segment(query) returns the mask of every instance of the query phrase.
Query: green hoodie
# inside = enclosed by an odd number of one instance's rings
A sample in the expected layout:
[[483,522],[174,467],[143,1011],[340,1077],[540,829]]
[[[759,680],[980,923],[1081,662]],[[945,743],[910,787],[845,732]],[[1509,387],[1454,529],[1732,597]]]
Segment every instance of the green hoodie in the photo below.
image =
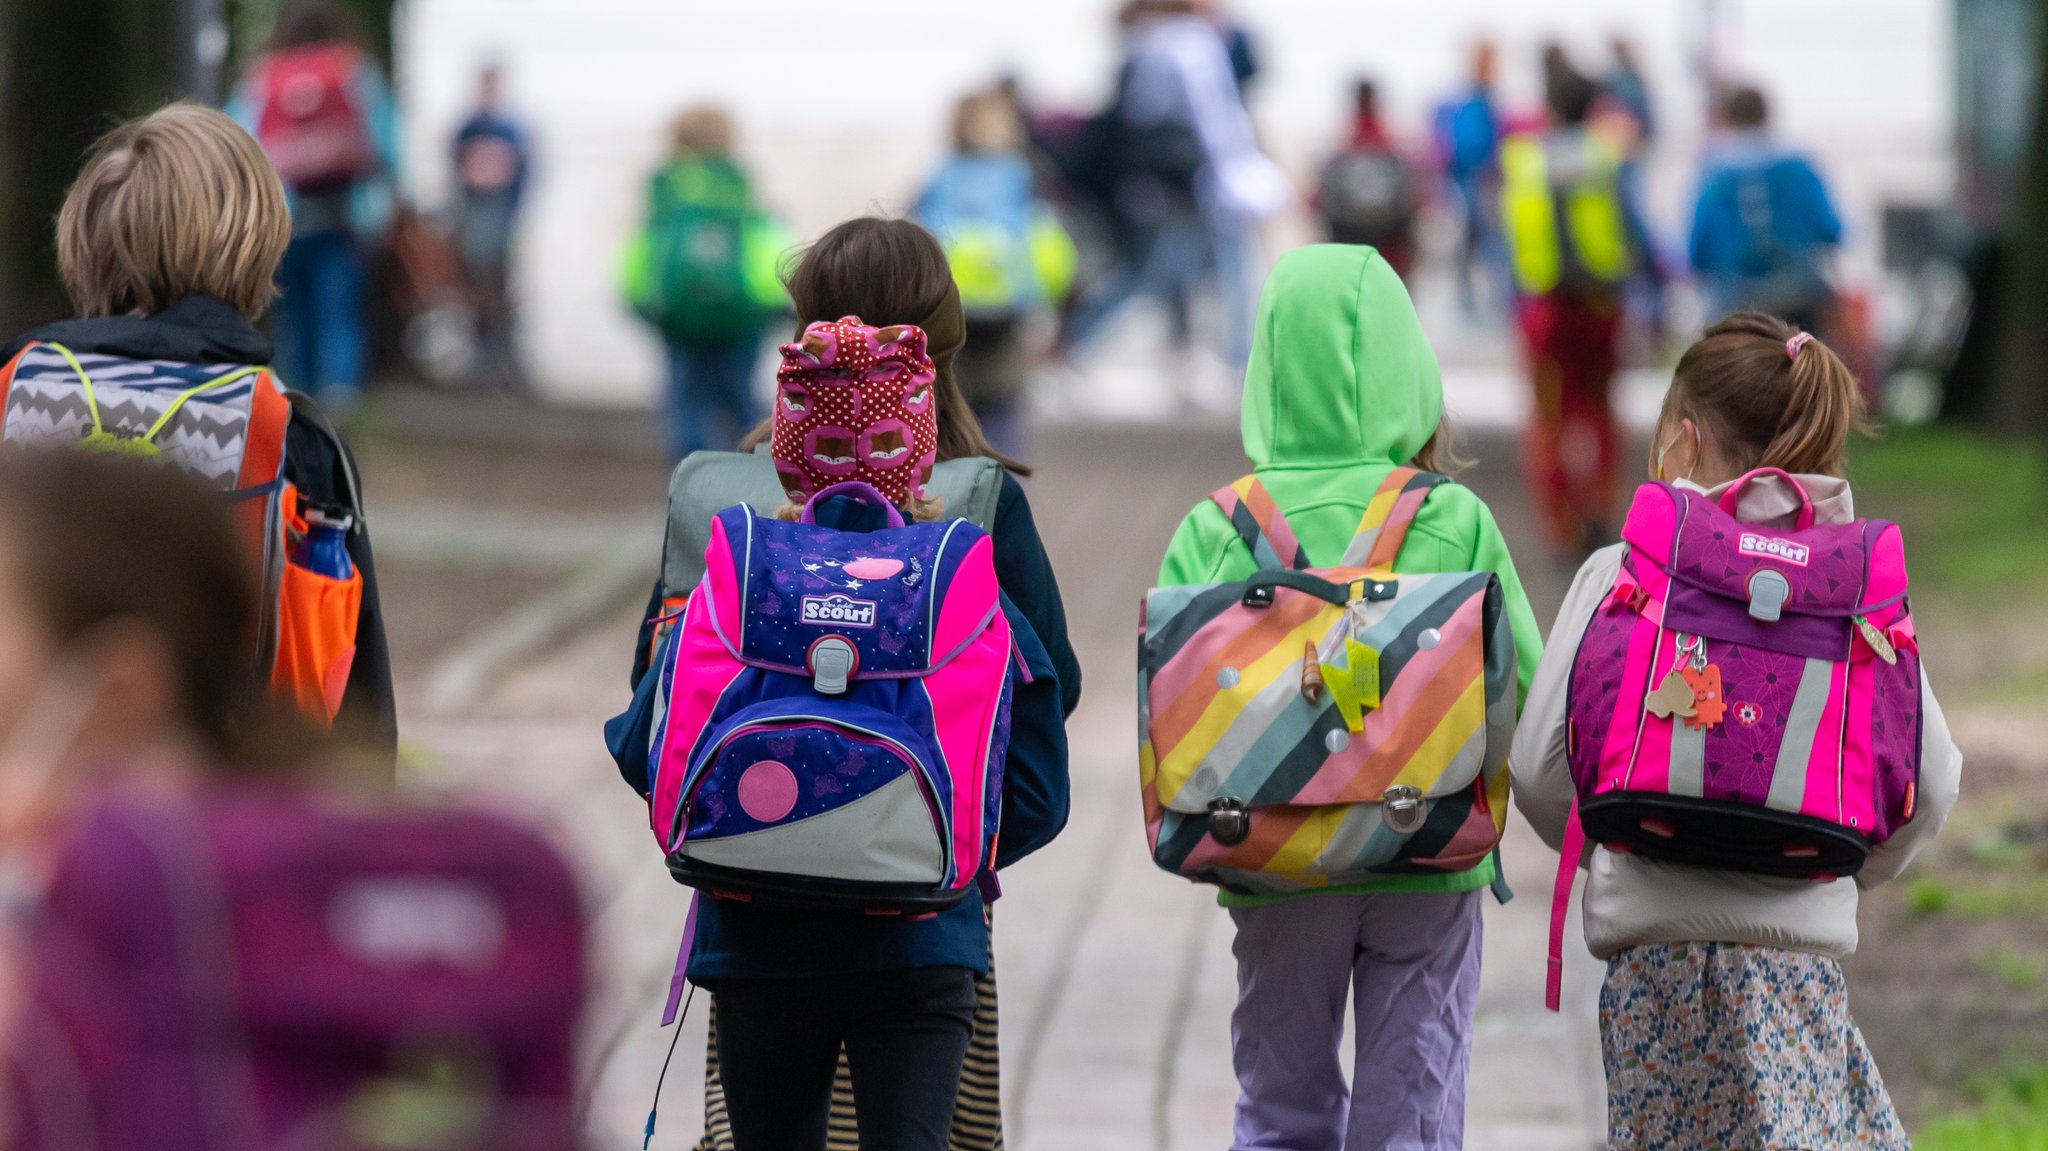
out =
[[[1243,404],[1243,443],[1256,475],[1275,499],[1313,565],[1334,565],[1352,538],[1371,498],[1391,469],[1412,460],[1434,434],[1443,416],[1440,370],[1401,280],[1370,247],[1326,244],[1289,251],[1276,263],[1262,294]],[[1426,499],[1402,547],[1394,568],[1407,572],[1493,571],[1500,577],[1517,648],[1519,694],[1525,696],[1542,650],[1538,626],[1492,513],[1468,488],[1452,484],[1439,487]],[[1162,561],[1161,586],[1242,580],[1256,571],[1256,563],[1219,508],[1205,500],[1182,521]],[[1488,886],[1495,876],[1493,860],[1469,871],[1444,875],[1402,876],[1314,893],[1457,892]],[[1224,895],[1225,906],[1252,906],[1290,897]]]

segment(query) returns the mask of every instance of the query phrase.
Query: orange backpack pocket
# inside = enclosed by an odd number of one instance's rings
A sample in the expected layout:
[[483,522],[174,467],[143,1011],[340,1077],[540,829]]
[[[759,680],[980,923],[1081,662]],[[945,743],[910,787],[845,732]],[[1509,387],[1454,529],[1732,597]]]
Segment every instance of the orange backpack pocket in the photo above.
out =
[[304,714],[323,724],[331,723],[340,708],[356,653],[356,639],[363,597],[363,576],[352,564],[347,577],[338,578],[302,563],[296,554],[311,526],[298,508],[297,492],[288,485],[285,492],[283,536],[285,549],[277,617],[278,646],[270,680],[275,693],[290,700]]

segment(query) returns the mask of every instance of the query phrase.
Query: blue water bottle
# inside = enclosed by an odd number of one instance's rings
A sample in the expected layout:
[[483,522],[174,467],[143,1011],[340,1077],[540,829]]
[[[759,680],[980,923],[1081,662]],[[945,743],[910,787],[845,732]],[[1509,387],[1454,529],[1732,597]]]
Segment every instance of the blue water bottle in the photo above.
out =
[[293,550],[291,559],[294,563],[323,576],[344,581],[353,576],[354,568],[346,546],[347,534],[353,523],[353,517],[345,512],[309,508],[305,513],[308,529],[304,537]]

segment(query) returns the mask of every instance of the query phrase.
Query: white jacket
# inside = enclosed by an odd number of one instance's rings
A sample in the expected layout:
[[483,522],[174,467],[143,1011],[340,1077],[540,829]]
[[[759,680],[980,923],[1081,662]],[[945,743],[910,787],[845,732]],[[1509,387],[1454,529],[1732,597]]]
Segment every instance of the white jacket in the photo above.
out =
[[[1875,849],[1853,882],[1817,883],[1706,869],[1618,855],[1589,844],[1583,916],[1587,946],[1601,960],[1635,945],[1699,941],[1742,943],[1804,951],[1839,958],[1856,950],[1858,892],[1896,877],[1941,828],[1958,795],[1962,759],[1922,668],[1923,726],[1917,813],[1890,840]],[[1513,792],[1517,806],[1551,848],[1559,849],[1574,793],[1566,755],[1567,686],[1579,643],[1595,610],[1613,585],[1626,545],[1617,544],[1594,553],[1580,570],[1562,606],[1530,689],[1511,753]],[[1788,527],[1797,508],[1796,496],[1781,482],[1764,477],[1743,490],[1737,516],[1746,522]],[[1822,523],[1843,523],[1855,518],[1848,483],[1834,477],[1800,476]]]

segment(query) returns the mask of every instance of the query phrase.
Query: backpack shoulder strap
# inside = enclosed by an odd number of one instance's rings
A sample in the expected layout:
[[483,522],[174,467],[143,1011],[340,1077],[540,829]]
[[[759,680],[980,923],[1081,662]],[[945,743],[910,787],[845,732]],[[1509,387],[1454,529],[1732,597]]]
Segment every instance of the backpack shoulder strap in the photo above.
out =
[[1311,566],[1294,532],[1270,494],[1255,476],[1247,476],[1211,494],[1210,498],[1223,512],[1261,569],[1303,570]]
[[1340,561],[1340,566],[1375,571],[1391,570],[1408,531],[1426,498],[1437,486],[1450,482],[1449,477],[1409,467],[1399,467],[1390,472],[1369,503],[1355,536]]

